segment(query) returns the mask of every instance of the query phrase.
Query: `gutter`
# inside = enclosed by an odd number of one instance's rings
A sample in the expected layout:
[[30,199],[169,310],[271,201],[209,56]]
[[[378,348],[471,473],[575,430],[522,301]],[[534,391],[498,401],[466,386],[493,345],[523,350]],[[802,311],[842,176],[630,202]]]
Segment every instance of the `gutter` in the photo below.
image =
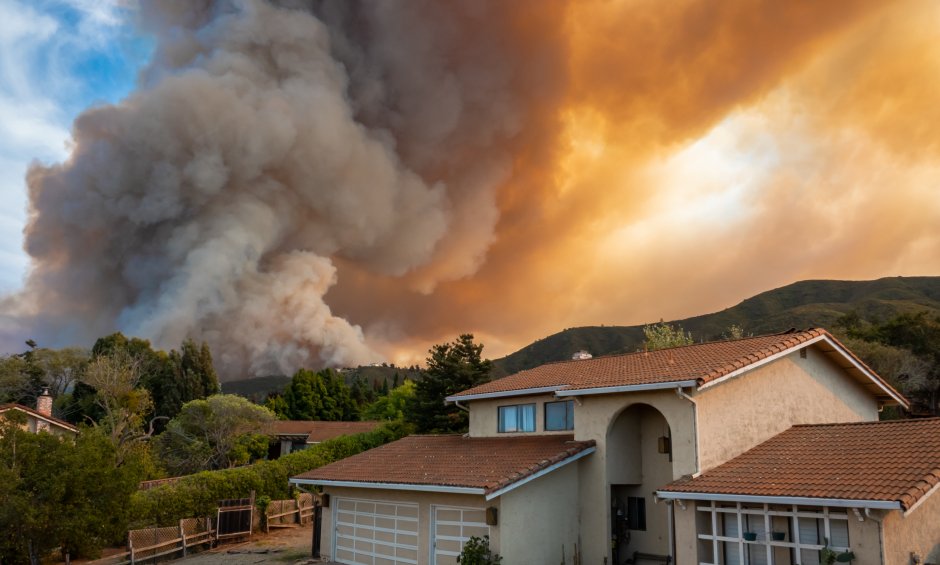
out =
[[568,385],[554,385],[550,386],[496,392],[460,395],[461,394],[445,397],[445,401],[452,402],[505,397],[520,396],[550,392],[554,392],[566,387]]
[[596,451],[596,447],[591,447],[579,452],[568,458],[551,465],[533,474],[529,475],[522,479],[486,495],[486,500],[490,501],[506,493],[527,483],[551,472],[559,468],[593,453]]
[[817,506],[823,506],[847,508],[865,508],[867,513],[869,509],[898,510],[902,508],[900,501],[869,500],[861,500],[788,496],[763,496],[686,492],[664,491],[657,491],[656,496],[662,499],[671,500],[692,500],[725,502],[771,504]]
[[386,483],[332,480],[304,479],[290,478],[289,483],[297,485],[312,485],[342,487],[377,489],[433,492],[467,494],[472,494],[481,495],[485,494],[485,489],[477,487],[467,487],[436,485],[427,485],[400,483]]

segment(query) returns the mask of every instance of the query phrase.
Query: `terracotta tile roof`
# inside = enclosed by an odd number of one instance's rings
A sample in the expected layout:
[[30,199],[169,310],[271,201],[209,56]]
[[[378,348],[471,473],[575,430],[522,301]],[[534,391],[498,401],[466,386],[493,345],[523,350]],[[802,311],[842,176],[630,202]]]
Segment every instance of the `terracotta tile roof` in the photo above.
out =
[[594,446],[594,441],[573,441],[572,435],[473,438],[457,435],[413,435],[291,478],[315,481],[343,481],[479,488],[488,494],[512,484]]
[[640,352],[550,363],[514,374],[458,393],[448,398],[457,399],[471,395],[517,391],[537,388],[556,387],[560,390],[573,390],[692,381],[700,386],[779,353],[796,348],[813,339],[824,337],[837,345],[840,350],[833,348],[827,343],[816,343],[827,353],[839,352],[840,364],[848,370],[861,372],[852,362],[856,363],[876,378],[877,384],[864,376],[856,377],[867,382],[875,396],[890,398],[879,385],[889,390],[900,399],[904,398],[822,328],[771,335],[691,345],[646,352]]
[[317,443],[345,435],[350,435],[371,432],[384,423],[377,421],[349,422],[337,421],[310,421],[291,420],[287,421],[275,421],[272,428],[274,436],[306,436],[306,443]]
[[0,414],[12,409],[18,410],[24,412],[37,418],[43,419],[66,430],[77,433],[79,428],[70,423],[55,417],[43,414],[32,408],[16,403],[8,403],[0,405]]
[[940,481],[940,418],[914,420],[795,426],[695,479],[683,478],[659,490],[671,492],[763,496],[825,498],[845,500],[897,501],[907,510]]

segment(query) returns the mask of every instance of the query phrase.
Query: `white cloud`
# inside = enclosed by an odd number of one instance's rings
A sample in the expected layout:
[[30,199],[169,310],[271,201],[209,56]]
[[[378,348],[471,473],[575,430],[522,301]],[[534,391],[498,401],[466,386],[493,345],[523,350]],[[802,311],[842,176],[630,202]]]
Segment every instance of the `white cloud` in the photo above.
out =
[[22,232],[26,219],[26,190],[24,176],[29,163],[36,159],[45,162],[59,161],[67,157],[66,145],[72,118],[89,102],[107,98],[109,93],[95,91],[94,67],[89,68],[88,62],[96,58],[109,64],[127,64],[112,57],[122,33],[127,33],[126,12],[129,3],[116,0],[50,0],[44,1],[0,0],[0,293],[12,291],[21,285],[28,261],[22,249]]

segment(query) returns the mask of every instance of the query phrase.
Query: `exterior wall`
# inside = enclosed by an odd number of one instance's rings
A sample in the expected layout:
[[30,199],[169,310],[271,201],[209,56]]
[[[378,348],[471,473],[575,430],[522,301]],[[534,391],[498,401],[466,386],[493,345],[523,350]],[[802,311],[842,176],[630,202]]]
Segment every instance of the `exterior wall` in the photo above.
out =
[[[470,416],[469,433],[471,437],[505,437],[521,435],[532,435],[534,432],[508,433],[498,433],[498,407],[503,406],[536,403],[536,427],[535,434],[552,435],[574,433],[570,431],[544,431],[544,403],[562,400],[550,394],[535,395],[476,400],[466,403],[470,409]],[[577,431],[579,416],[581,412],[580,407],[575,403],[574,410],[575,428]]]
[[[695,472],[695,427],[692,403],[676,395],[675,389],[581,397],[582,405],[575,408],[575,440],[596,440],[596,452],[578,462],[580,469],[580,505],[582,552],[584,564],[599,564],[609,561],[611,533],[611,493],[607,462],[624,461],[624,447],[617,444],[617,436],[608,444],[608,434],[618,417],[630,406],[645,404],[660,412],[668,424],[671,434],[673,460],[670,473],[665,476],[643,477],[644,484],[657,488],[673,480]],[[649,529],[656,512],[665,510],[649,500],[647,504],[648,522],[647,536],[668,536],[668,530],[657,532]]]
[[877,402],[870,394],[820,351],[809,346],[805,360],[796,352],[737,377],[698,391],[694,396],[698,409],[700,471],[704,472],[736,456],[796,424],[872,421],[878,420]]
[[892,511],[885,516],[883,524],[884,530],[885,564],[904,564],[911,563],[911,553],[916,554],[920,559],[920,563],[940,563],[940,491],[936,490],[905,517],[900,511]]
[[563,553],[568,564],[572,563],[574,548],[578,541],[578,463],[572,463],[503,495],[500,501],[499,529],[504,533],[500,540],[499,552],[506,564],[555,564],[560,562]]
[[77,432],[64,428],[59,425],[43,420],[28,412],[14,408],[0,412],[0,417],[9,412],[14,412],[17,414],[22,414],[25,420],[20,427],[25,430],[31,433],[37,433],[41,431],[45,431],[59,437],[67,437],[76,435]]
[[[432,516],[431,505],[441,505],[473,508],[500,507],[500,500],[486,501],[482,495],[475,495],[372,489],[366,489],[331,487],[324,487],[324,492],[332,497],[419,504],[418,539],[418,563],[425,564],[430,563],[430,537]],[[321,554],[324,559],[331,559],[333,555],[333,505],[331,501],[331,506],[323,511],[321,543]],[[490,527],[491,548],[498,552],[500,545],[500,526]],[[499,511],[501,522],[503,512]]]

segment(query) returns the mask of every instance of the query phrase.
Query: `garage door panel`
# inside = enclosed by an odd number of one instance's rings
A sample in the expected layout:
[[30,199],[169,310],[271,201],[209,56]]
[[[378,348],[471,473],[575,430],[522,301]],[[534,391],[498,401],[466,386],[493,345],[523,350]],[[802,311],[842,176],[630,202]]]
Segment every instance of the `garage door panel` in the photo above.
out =
[[454,565],[467,540],[472,536],[483,537],[489,535],[489,527],[485,523],[485,513],[484,509],[435,506],[433,512],[433,521],[432,525],[434,565]]
[[353,565],[417,565],[417,505],[411,504],[349,499],[336,499],[336,522],[334,526],[334,548],[335,559],[341,563]]

